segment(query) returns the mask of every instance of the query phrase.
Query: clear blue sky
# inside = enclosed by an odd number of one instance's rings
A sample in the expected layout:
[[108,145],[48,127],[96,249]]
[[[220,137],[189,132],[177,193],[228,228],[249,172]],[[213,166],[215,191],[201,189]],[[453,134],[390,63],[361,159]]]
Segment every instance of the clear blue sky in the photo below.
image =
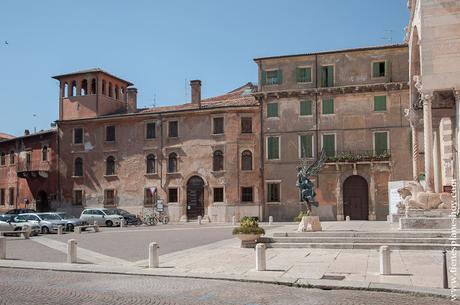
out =
[[405,0],[281,0],[256,0],[136,1],[81,0],[75,1],[42,0],[38,1],[1,0],[0,15],[0,131],[20,136],[25,129],[47,129],[58,116],[58,83],[51,76],[88,68],[99,67],[134,83],[139,91],[138,106],[152,105],[155,94],[157,105],[181,104],[185,102],[185,80],[201,79],[203,83],[203,96],[207,97],[227,92],[249,81],[257,82],[257,67],[252,59],[257,57],[386,44],[391,42],[382,38],[392,36],[392,43],[402,42],[408,19],[408,13]]

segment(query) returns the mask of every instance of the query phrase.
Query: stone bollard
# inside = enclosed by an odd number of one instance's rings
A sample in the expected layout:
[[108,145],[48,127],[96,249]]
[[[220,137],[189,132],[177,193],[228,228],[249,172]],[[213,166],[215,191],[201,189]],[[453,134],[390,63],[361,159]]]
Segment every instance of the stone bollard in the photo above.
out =
[[269,225],[272,225],[273,223],[273,216],[269,216]]
[[95,232],[99,232],[99,227],[97,223],[94,225],[94,228]]
[[120,223],[120,228],[123,228],[124,226],[124,220],[121,220]]
[[79,226],[75,227],[74,228],[74,232],[77,234],[81,234],[81,227]]
[[198,216],[198,224],[201,225],[202,223],[202,216]]
[[6,238],[4,237],[0,237],[0,259],[6,259]]
[[381,246],[380,249],[380,274],[383,275],[390,275],[391,273],[391,251],[389,247],[387,246]]
[[346,216],[346,221],[350,221],[350,216]]
[[63,226],[61,225],[59,225],[57,229],[57,233],[58,235],[62,235],[63,233]]
[[67,263],[77,263],[77,241],[74,239],[69,239],[67,243]]
[[95,220],[93,223],[94,226],[98,225],[97,221]]
[[25,239],[30,239],[30,238],[32,231],[32,230],[30,226],[25,226],[25,228],[23,230],[23,235]]
[[158,243],[154,242],[153,242],[149,244],[149,268],[158,268],[159,266],[159,247]]
[[266,248],[265,244],[259,243],[256,246],[255,250],[256,252],[256,271],[265,271],[266,269],[266,253],[265,255]]
[[236,216],[232,216],[232,225],[236,225]]

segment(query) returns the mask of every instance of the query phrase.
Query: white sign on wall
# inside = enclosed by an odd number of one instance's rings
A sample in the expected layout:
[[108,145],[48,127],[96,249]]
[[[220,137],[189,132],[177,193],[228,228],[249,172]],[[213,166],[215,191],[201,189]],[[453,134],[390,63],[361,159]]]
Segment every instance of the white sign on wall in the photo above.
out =
[[398,191],[399,188],[405,187],[408,182],[411,182],[409,181],[390,181],[388,184],[389,205],[389,214],[397,214],[398,210],[397,206],[400,202],[402,199],[399,194]]

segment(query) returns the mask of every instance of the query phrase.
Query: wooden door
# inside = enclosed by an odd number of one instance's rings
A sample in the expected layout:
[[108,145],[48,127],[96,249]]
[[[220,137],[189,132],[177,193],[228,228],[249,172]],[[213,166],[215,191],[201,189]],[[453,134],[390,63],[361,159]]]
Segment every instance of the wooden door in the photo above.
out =
[[197,176],[192,176],[189,180],[187,184],[187,219],[195,219],[199,216],[204,216],[204,182],[201,178]]
[[343,190],[344,216],[350,216],[350,220],[368,220],[368,208],[369,210],[368,201],[368,186],[367,182],[363,177],[356,175],[347,178],[344,183]]

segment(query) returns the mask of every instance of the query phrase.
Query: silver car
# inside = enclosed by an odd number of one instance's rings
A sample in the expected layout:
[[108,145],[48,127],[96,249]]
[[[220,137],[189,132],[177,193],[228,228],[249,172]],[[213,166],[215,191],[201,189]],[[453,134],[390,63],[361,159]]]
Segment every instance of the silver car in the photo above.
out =
[[50,233],[52,231],[57,231],[59,225],[66,226],[66,222],[62,220],[59,216],[48,213],[26,213],[24,214],[20,214],[15,218],[18,220],[24,220],[29,221],[36,225],[40,226],[41,233],[46,234]]
[[66,226],[65,227],[66,231],[73,231],[76,226],[81,226],[87,224],[86,222],[69,214],[65,212],[58,212],[54,213],[48,213],[56,215],[62,220],[66,222]]
[[17,215],[11,214],[7,214],[5,215],[0,215],[0,231],[20,231],[25,230],[26,227],[31,228],[31,234],[34,235],[38,235],[40,232],[40,227],[37,225],[27,221],[26,220],[22,221],[16,221],[16,219],[15,219]]
[[87,222],[92,225],[95,221],[98,225],[111,227],[112,226],[119,226],[124,219],[122,216],[115,214],[109,210],[104,208],[88,208],[84,210],[81,214],[80,219]]

